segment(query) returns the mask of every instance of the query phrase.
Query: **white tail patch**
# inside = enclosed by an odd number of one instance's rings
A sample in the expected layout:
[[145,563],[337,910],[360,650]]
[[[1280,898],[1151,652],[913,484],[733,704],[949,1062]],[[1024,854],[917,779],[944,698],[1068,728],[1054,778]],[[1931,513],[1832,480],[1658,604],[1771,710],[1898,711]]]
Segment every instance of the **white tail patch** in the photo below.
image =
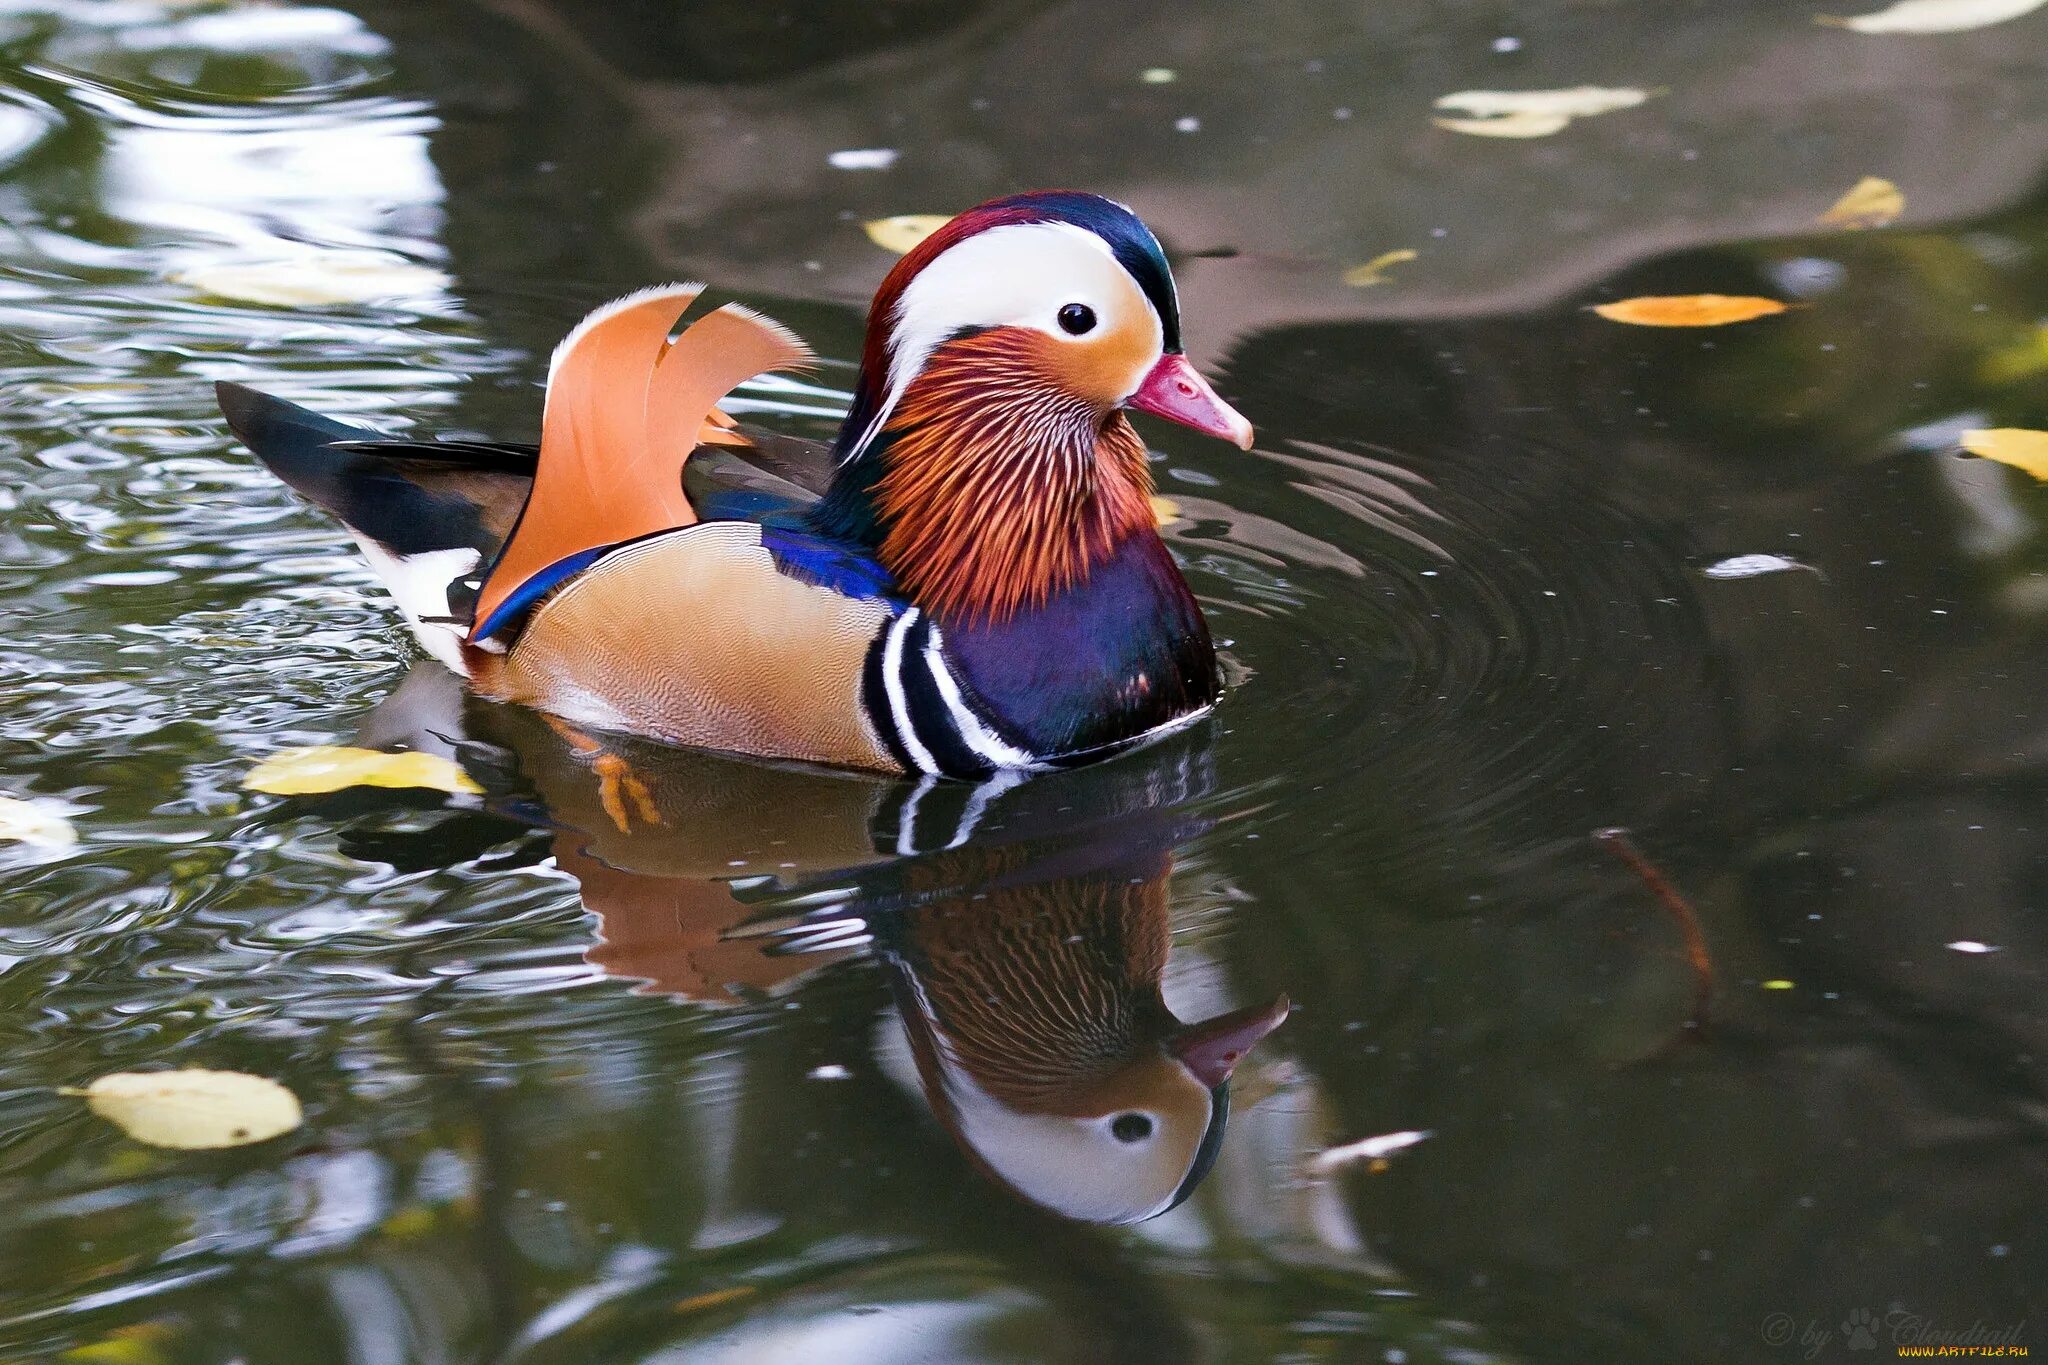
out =
[[430,656],[459,674],[466,673],[461,650],[469,627],[466,619],[459,623],[434,620],[454,615],[448,592],[450,585],[475,572],[482,560],[478,550],[468,547],[456,547],[400,557],[372,539],[358,536],[357,542],[364,556],[399,607],[417,640]]

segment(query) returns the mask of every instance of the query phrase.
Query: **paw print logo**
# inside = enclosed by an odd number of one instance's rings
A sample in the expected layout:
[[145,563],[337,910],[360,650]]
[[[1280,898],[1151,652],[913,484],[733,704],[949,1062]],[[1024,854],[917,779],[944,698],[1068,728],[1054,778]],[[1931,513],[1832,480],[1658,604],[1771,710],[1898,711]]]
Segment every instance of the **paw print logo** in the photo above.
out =
[[1845,1336],[1848,1350],[1873,1350],[1877,1345],[1878,1320],[1868,1308],[1858,1307],[1851,1311],[1841,1325],[1841,1329]]

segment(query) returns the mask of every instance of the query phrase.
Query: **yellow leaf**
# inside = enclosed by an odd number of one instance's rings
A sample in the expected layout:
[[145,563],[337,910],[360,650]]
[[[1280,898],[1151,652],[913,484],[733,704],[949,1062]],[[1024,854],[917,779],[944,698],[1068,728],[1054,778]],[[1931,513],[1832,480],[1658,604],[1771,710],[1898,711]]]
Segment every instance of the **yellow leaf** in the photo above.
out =
[[78,841],[72,824],[62,815],[41,804],[0,794],[0,841],[16,841],[43,848],[57,849],[70,847]]
[[1633,325],[1663,327],[1697,327],[1727,325],[1785,312],[1788,305],[1768,298],[1706,294],[1687,296],[1644,296],[1596,306],[1591,310],[1609,320]]
[[1435,118],[1436,125],[1450,131],[1479,136],[1522,138],[1544,137],[1564,129],[1573,119],[1595,116],[1641,105],[1654,93],[1636,88],[1580,87],[1534,91],[1461,91],[1438,98],[1433,104],[1436,109],[1470,116],[1465,118]]
[[335,250],[311,252],[276,260],[201,266],[172,273],[171,279],[218,298],[288,308],[362,303],[389,298],[437,294],[447,287],[450,278],[442,272],[387,253]]
[[196,1069],[144,1073],[116,1073],[98,1078],[81,1092],[94,1113],[116,1124],[131,1138],[152,1146],[184,1150],[222,1148],[262,1142],[297,1128],[303,1119],[299,1102],[289,1089],[270,1079],[238,1072]]
[[1822,224],[1851,230],[1886,227],[1904,212],[1905,197],[1894,183],[1882,178],[1865,176],[1818,219]]
[[877,246],[900,255],[907,253],[926,237],[951,220],[946,215],[908,214],[867,221],[862,225],[868,237]]
[[279,795],[299,795],[327,793],[357,786],[393,788],[429,788],[456,794],[481,794],[482,790],[454,761],[439,755],[420,752],[389,753],[345,746],[321,745],[277,753],[264,760],[243,779],[243,788]]
[[1477,136],[1505,138],[1532,138],[1550,135],[1562,130],[1572,121],[1570,115],[1532,112],[1505,115],[1497,118],[1472,119],[1435,118],[1431,121],[1438,127],[1449,131]]
[[1180,518],[1181,512],[1179,505],[1172,498],[1156,495],[1152,495],[1150,502],[1156,526],[1163,527]]
[[1589,117],[1641,105],[1651,97],[1651,92],[1635,88],[1582,87],[1537,91],[1462,91],[1438,98],[1434,103],[1436,109],[1467,114],[1482,119],[1523,114],[1557,114],[1566,118]]
[[1770,979],[1760,982],[1761,987],[1766,990],[1779,991],[1795,989],[1795,983],[1788,979]]
[[1964,432],[1960,440],[1961,447],[1972,454],[2004,463],[2021,470],[2039,480],[2048,481],[2048,431],[2013,428],[1971,430]]
[[1359,266],[1347,270],[1342,277],[1345,284],[1354,287],[1368,287],[1385,282],[1384,271],[1393,266],[1417,259],[1418,251],[1404,248],[1388,251]]
[[1900,0],[1883,11],[1856,17],[1818,16],[1816,22],[1868,34],[1906,33],[1911,34],[1949,33],[1987,27],[2032,13],[2048,0]]

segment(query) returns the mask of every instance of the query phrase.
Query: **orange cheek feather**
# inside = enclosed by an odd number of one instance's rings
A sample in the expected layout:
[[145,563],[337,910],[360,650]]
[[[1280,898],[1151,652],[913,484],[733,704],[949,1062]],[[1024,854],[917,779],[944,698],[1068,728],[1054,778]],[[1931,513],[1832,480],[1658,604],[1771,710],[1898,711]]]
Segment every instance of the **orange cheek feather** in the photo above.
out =
[[1044,360],[1049,378],[1060,387],[1104,409],[1117,406],[1137,389],[1161,351],[1159,331],[1141,297],[1126,300],[1118,312],[1128,320],[1116,329],[1066,342],[1045,336]]

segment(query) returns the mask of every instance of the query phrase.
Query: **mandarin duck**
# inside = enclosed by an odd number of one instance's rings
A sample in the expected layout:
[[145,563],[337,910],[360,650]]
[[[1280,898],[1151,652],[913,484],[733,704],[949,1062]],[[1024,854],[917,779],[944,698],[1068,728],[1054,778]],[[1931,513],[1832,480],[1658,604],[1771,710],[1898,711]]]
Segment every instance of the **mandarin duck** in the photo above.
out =
[[[1287,1015],[1285,998],[1184,1025],[1165,1004],[1160,987],[1170,951],[1172,849],[1209,826],[1189,805],[1214,783],[1203,735],[1185,735],[1122,763],[1029,778],[1003,772],[974,783],[912,783],[742,760],[628,739],[594,739],[527,709],[475,702],[446,670],[422,665],[376,707],[355,738],[358,746],[436,752],[459,761],[484,788],[486,810],[549,834],[548,849],[596,921],[586,960],[638,989],[720,1009],[784,997],[817,972],[852,957],[878,958],[891,981],[898,1023],[879,1040],[880,1069],[923,1099],[976,1166],[1028,1201],[1083,1220],[1127,1223],[1163,1212],[1187,1196],[1212,1165],[1224,1136],[1233,1066]],[[431,829],[420,837],[445,857],[448,841]],[[610,782],[617,761],[633,776]]]
[[938,778],[1071,765],[1103,757],[1193,721],[1216,703],[1219,671],[1204,617],[1155,528],[1146,448],[1124,413],[1143,410],[1249,448],[1252,430],[1184,358],[1172,273],[1158,240],[1129,209],[1091,193],[1037,192],[990,201],[947,222],[890,270],[873,300],[850,411],[817,481],[791,438],[744,430],[716,405],[742,381],[809,362],[804,345],[770,319],[730,303],[673,332],[702,286],[660,285],[598,308],[562,341],[550,363],[539,445],[384,439],[231,382],[217,388],[234,433],[297,491],[335,515],[356,538],[425,649],[490,698],[518,702],[581,726],[736,753]]
[[887,1072],[922,1095],[941,1125],[979,1169],[1027,1201],[1074,1219],[1106,1223],[1142,1222],[1180,1204],[1210,1171],[1224,1138],[1233,1070],[1251,1048],[1284,1021],[1291,1009],[1286,996],[1187,1025],[1167,1007],[1160,988],[1169,953],[1170,852],[1150,845],[1142,820],[1132,847],[1106,827],[1093,842],[1052,851],[1016,844],[976,844],[869,869],[847,886],[803,890],[638,874],[557,841],[558,865],[578,878],[585,907],[599,918],[588,961],[653,991],[713,1004],[784,993],[814,970],[857,954],[877,956],[891,979],[902,1042],[877,1048]]
[[889,970],[916,1079],[935,1115],[980,1168],[1025,1199],[1074,1219],[1125,1224],[1155,1217],[1182,1203],[1211,1169],[1225,1133],[1232,1071],[1247,1052],[1288,1017],[1286,996],[1186,1025],[1166,1006],[1160,988],[1169,950],[1169,856],[1160,850],[1074,875],[1000,875],[972,890],[869,921],[876,948]]

